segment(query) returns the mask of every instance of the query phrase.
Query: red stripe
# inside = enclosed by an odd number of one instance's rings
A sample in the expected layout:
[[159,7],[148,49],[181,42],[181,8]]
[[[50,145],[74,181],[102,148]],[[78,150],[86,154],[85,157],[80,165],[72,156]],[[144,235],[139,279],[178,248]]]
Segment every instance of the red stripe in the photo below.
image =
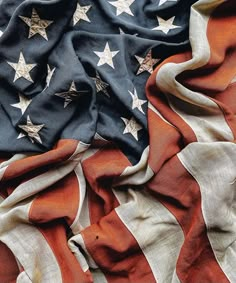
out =
[[177,275],[182,283],[198,283],[203,282],[214,283],[218,282],[223,283],[230,283],[218,264],[213,252],[207,236],[206,225],[205,225],[201,209],[201,195],[199,186],[195,180],[185,169],[177,157],[175,156],[170,161],[165,164],[159,172],[147,185],[149,189],[160,202],[168,208],[170,212],[174,215],[181,226],[185,236],[185,240],[180,253],[176,267]]
[[92,283],[93,281],[90,272],[83,272],[78,262],[68,247],[66,235],[66,228],[61,221],[53,221],[46,224],[42,224],[38,226],[39,231],[40,231],[46,240],[53,252],[55,256],[60,267],[61,275],[62,275],[63,283]]
[[[231,81],[236,75],[236,9],[235,0],[230,1],[226,1],[217,7],[212,14],[208,22],[207,32],[207,36],[210,48],[210,58],[207,64],[204,66],[195,70],[189,70],[184,72],[178,76],[178,80],[189,89],[200,92],[209,97],[219,105],[223,112],[226,120],[234,135],[236,138],[236,116],[235,118],[236,110],[236,85],[230,85]],[[190,59],[191,55],[187,58]]]
[[82,165],[84,174],[89,184],[88,189],[89,204],[90,218],[91,223],[95,223],[105,215],[111,212],[114,208],[118,206],[119,204],[115,196],[112,191],[112,184],[113,180],[123,172],[126,167],[131,165],[131,164],[125,155],[117,148],[113,145],[109,144],[84,161]]
[[180,151],[183,146],[180,134],[178,130],[162,120],[161,118],[150,109],[148,109],[148,118],[149,134],[150,146],[149,159],[148,161],[149,165],[155,173],[158,172],[162,165],[170,158]]
[[19,274],[19,269],[14,256],[10,249],[4,244],[5,243],[0,242],[0,282],[3,283],[11,283],[16,282],[16,279]]
[[94,224],[82,231],[82,235],[87,249],[90,254],[101,269],[109,282],[116,283],[125,283],[129,282],[142,283],[147,282],[149,283],[156,282],[153,276],[152,271],[145,257],[136,240],[124,225],[114,210],[110,214],[104,217],[96,224]]
[[[188,124],[176,113],[171,109],[167,100],[165,96],[156,84],[156,77],[159,70],[163,65],[170,62],[177,63],[183,62],[189,57],[189,53],[185,53],[176,55],[168,58],[163,63],[158,66],[149,78],[146,85],[146,94],[148,98],[151,103],[169,123],[176,127],[182,137],[182,144],[186,144],[197,141],[197,139],[194,132]],[[157,129],[155,126],[155,131],[159,131]],[[152,130],[150,128],[149,132]],[[148,123],[151,120],[149,119]]]
[[[236,86],[230,86],[230,83],[236,72],[236,10],[235,1],[226,1],[226,2],[217,7],[212,14],[208,24],[207,35],[211,50],[211,56],[209,64],[215,66],[211,76],[207,78],[206,84],[211,88],[215,88],[217,92],[213,97],[223,111],[227,121],[236,139],[236,116],[235,118],[236,110]],[[222,38],[224,39],[222,45]]]
[[40,193],[38,197],[34,200],[31,206],[30,212],[30,216],[31,222],[38,223],[42,223],[51,221],[55,219],[65,218],[69,226],[72,224],[77,214],[78,207],[79,203],[79,186],[77,178],[73,171],[61,180],[51,186],[46,190]]
[[18,160],[10,164],[5,171],[2,180],[3,181],[18,177],[30,172],[35,174],[38,175],[38,171],[35,173],[34,170],[41,170],[45,171],[48,170],[48,167],[63,161],[67,160],[75,151],[79,142],[75,140],[60,140],[57,144],[54,149],[49,151],[45,153],[30,157],[25,158],[21,160]]

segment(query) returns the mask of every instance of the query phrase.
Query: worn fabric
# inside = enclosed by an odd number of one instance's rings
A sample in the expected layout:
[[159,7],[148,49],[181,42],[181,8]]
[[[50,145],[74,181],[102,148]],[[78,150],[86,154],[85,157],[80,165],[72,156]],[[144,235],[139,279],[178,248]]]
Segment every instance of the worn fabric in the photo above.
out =
[[72,283],[86,282],[107,283],[149,283],[153,282],[174,283],[215,283],[236,282],[236,213],[235,209],[236,171],[236,8],[235,1],[211,0],[51,0],[1,0],[0,5],[0,163],[0,283],[25,283],[29,282]]

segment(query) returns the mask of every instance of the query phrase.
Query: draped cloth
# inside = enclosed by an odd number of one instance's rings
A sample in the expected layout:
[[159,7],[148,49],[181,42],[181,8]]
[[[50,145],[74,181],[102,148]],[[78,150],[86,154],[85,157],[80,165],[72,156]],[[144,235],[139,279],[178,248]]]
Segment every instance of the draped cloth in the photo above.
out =
[[89,282],[104,283],[180,283],[215,283],[236,282],[236,143],[236,6],[234,0],[95,0],[1,0],[0,5],[0,216],[0,283],[26,283],[30,282],[71,283]]

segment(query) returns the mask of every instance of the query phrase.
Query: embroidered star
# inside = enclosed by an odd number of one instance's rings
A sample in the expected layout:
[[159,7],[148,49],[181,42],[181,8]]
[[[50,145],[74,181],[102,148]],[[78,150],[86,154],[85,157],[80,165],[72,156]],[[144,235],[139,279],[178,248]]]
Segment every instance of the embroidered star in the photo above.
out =
[[56,68],[55,66],[52,70],[48,64],[47,65],[47,74],[46,81],[46,85],[43,91],[47,89],[49,87],[50,83],[51,80],[54,73],[56,69]]
[[52,21],[40,19],[39,15],[38,15],[36,10],[33,7],[31,18],[26,17],[22,16],[18,16],[29,26],[29,33],[28,38],[30,38],[37,34],[41,35],[44,39],[48,40],[47,34],[46,32],[46,28],[54,22]]
[[150,75],[153,71],[153,66],[161,59],[154,59],[152,58],[151,49],[147,54],[145,58],[135,55],[135,57],[138,61],[140,65],[138,70],[136,74],[137,75],[146,71],[150,73]]
[[146,103],[147,101],[148,100],[143,100],[139,99],[137,93],[136,89],[134,89],[134,93],[133,94],[130,90],[129,93],[131,96],[133,101],[132,102],[132,109],[138,108],[138,110],[144,114],[145,114],[142,108],[142,105]]
[[[27,116],[27,124],[25,125],[18,125],[18,127],[24,131],[30,139],[33,144],[35,140],[39,142],[40,143],[42,143],[42,141],[38,133],[45,125],[45,124],[34,125],[31,120],[29,116]],[[18,137],[18,139],[27,136],[24,133],[20,133]]]
[[159,26],[156,27],[151,30],[159,30],[165,33],[166,34],[171,30],[173,29],[180,28],[182,27],[174,25],[173,24],[175,17],[176,16],[174,16],[167,20],[165,20],[157,16],[157,21],[158,19]]
[[169,1],[176,2],[179,0],[160,0],[159,3],[158,7],[159,6],[160,6]]
[[85,6],[80,6],[79,2],[78,4],[77,2],[77,7],[75,12],[73,16],[73,25],[76,25],[80,20],[84,20],[85,21],[90,22],[90,20],[87,15],[88,10],[91,8],[91,5]]
[[125,124],[125,128],[123,134],[130,133],[138,142],[138,131],[142,130],[143,129],[141,125],[137,123],[135,119],[132,117],[130,120],[122,117],[121,118]]
[[108,94],[107,89],[109,85],[110,84],[108,84],[103,81],[102,80],[98,72],[96,72],[96,76],[95,78],[91,78],[93,79],[96,86],[96,89],[97,93],[101,91],[102,92],[109,97],[110,97],[109,92]]
[[110,2],[109,0],[109,3],[115,7],[116,7],[117,11],[116,9],[116,16],[118,16],[124,12],[132,16],[134,16],[131,10],[130,11],[130,7],[135,0],[116,0],[116,2]]
[[64,108],[66,108],[74,99],[78,97],[79,94],[84,92],[88,92],[87,90],[85,91],[77,91],[74,81],[72,81],[71,85],[68,91],[66,92],[58,93],[54,94],[59,97],[64,99]]
[[14,82],[18,79],[22,77],[31,82],[33,82],[33,81],[30,75],[30,71],[38,64],[26,64],[24,57],[22,52],[20,52],[20,54],[19,58],[18,63],[7,62],[15,71],[15,76],[13,82]]
[[19,95],[19,102],[15,104],[11,104],[11,106],[17,108],[21,110],[22,114],[23,115],[29,105],[32,101],[32,99],[28,99],[28,98],[20,94]]
[[105,64],[107,64],[114,69],[114,66],[112,58],[120,51],[111,51],[109,46],[108,41],[106,44],[103,52],[95,51],[93,52],[100,58],[97,64],[97,66],[101,66]]

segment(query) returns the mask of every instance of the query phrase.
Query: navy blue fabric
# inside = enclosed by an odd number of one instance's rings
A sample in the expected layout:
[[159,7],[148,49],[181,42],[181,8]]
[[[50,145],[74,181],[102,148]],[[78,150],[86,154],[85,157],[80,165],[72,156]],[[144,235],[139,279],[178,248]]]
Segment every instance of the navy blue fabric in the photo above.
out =
[[[41,152],[49,150],[59,139],[64,138],[76,139],[88,144],[92,142],[96,132],[105,139],[112,141],[127,155],[130,161],[134,164],[139,160],[144,149],[148,144],[147,117],[147,103],[142,104],[143,114],[138,108],[132,109],[132,98],[128,91],[133,93],[135,88],[139,99],[146,100],[145,91],[145,85],[150,73],[144,72],[136,75],[140,65],[135,55],[144,58],[151,49],[153,59],[160,59],[154,67],[164,59],[172,54],[182,51],[189,47],[188,36],[188,28],[190,7],[195,1],[168,1],[159,6],[159,0],[136,0],[130,5],[130,9],[134,16],[124,12],[116,16],[116,7],[109,3],[117,1],[97,0],[55,0],[51,1],[41,0],[22,1],[18,0],[2,0],[0,4],[0,29],[3,33],[0,39],[0,151],[14,152]],[[46,29],[48,41],[38,33],[28,39],[29,27],[19,16],[31,18],[32,9],[36,10],[41,19],[53,21]],[[37,64],[30,72],[33,83],[22,77],[13,82],[15,71],[8,62],[17,63],[19,58],[21,51],[27,64]],[[27,136],[19,137],[23,130],[19,126],[27,124],[27,117],[30,117],[32,123],[36,125],[44,125],[38,133],[42,141],[31,139]],[[99,58],[94,52],[102,52],[108,42],[111,51],[119,51],[113,58],[114,69],[106,64],[98,66]],[[124,134],[125,124],[121,117],[128,119],[134,118],[144,129],[138,131],[138,140],[131,134]],[[175,16],[173,24],[181,27],[171,30],[166,34],[161,30],[151,30],[158,26],[157,16],[167,20]],[[81,20],[73,26],[73,16],[78,2],[82,6],[92,5],[86,14],[90,21]],[[78,92],[68,105],[64,108],[64,99],[54,94],[68,92],[73,81]],[[24,113],[11,105],[19,103],[19,93],[32,100]],[[107,86],[108,94],[96,91],[96,86],[92,78],[96,77],[96,71]],[[48,66],[55,69],[48,87],[45,88]],[[120,28],[125,32],[120,34]]]

